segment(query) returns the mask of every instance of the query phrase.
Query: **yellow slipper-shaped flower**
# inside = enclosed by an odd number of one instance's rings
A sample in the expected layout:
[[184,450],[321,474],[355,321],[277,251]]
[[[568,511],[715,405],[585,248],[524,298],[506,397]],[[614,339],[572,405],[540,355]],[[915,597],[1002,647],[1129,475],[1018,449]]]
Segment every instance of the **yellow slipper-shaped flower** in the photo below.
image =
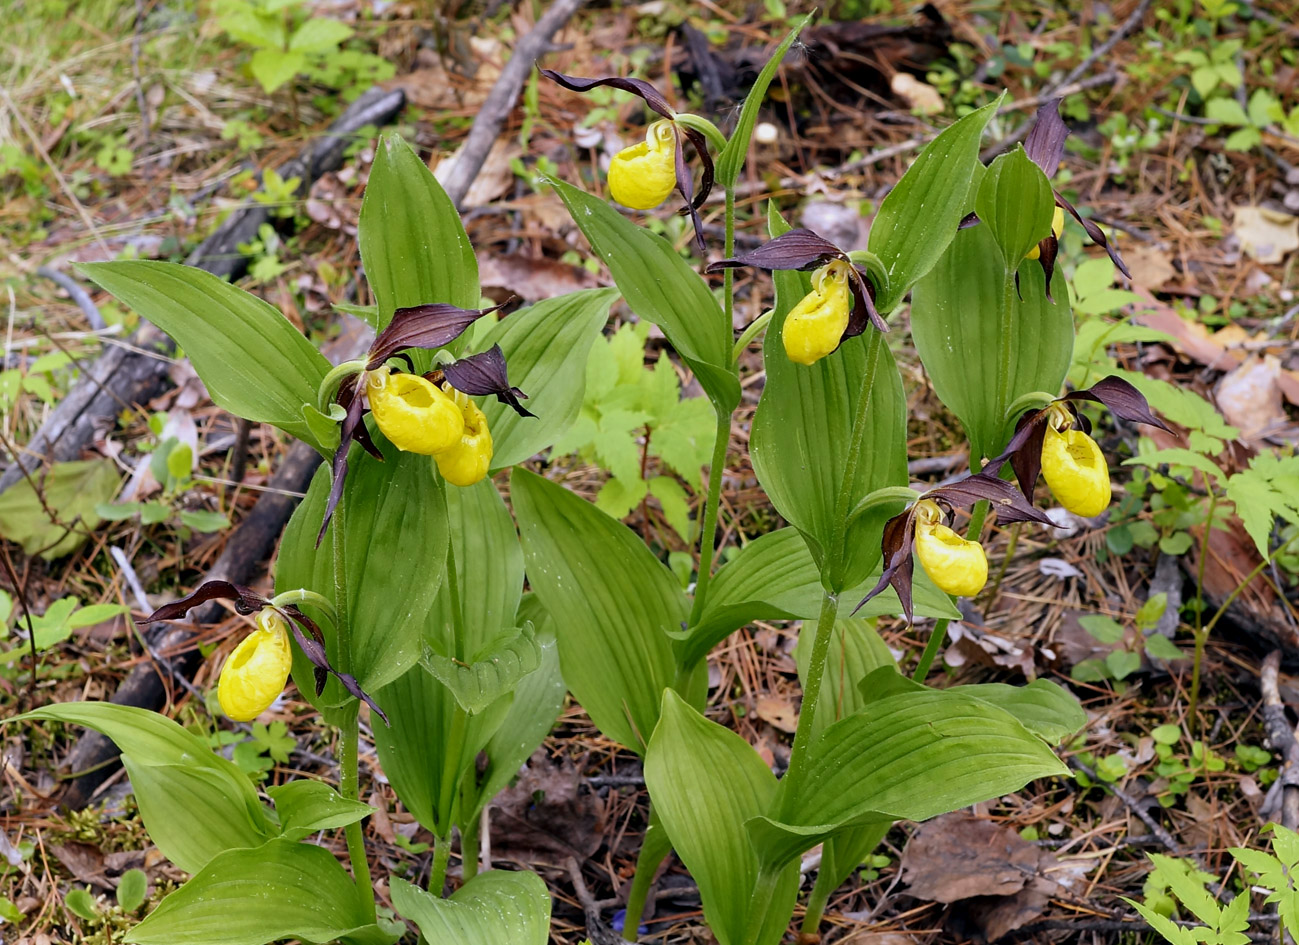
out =
[[405,373],[392,373],[384,368],[370,373],[368,384],[370,407],[377,424],[386,437],[401,450],[426,455],[432,455],[456,446],[464,432],[464,419],[461,410],[447,394],[422,376]]
[[942,513],[935,502],[923,499],[916,506],[915,517],[914,554],[936,586],[945,593],[960,597],[974,597],[984,588],[988,576],[988,562],[983,548],[978,542],[966,540],[941,522]]
[[833,352],[838,347],[847,328],[854,302],[850,286],[848,264],[840,260],[835,260],[813,273],[812,290],[794,308],[786,318],[782,332],[782,340],[787,357],[799,364],[810,365]]
[[238,645],[221,670],[218,686],[218,698],[223,712],[234,721],[246,722],[254,719],[268,708],[284,689],[292,667],[292,652],[286,624],[279,614],[268,608],[259,612],[256,618],[257,627]]
[[647,131],[645,141],[622,150],[612,158],[608,176],[610,194],[615,201],[631,209],[642,210],[653,209],[665,201],[676,185],[676,130],[670,120],[652,122]]
[[463,394],[456,394],[456,402],[462,411],[464,431],[458,443],[434,456],[440,473],[447,482],[462,487],[468,487],[483,479],[488,473],[493,453],[493,444],[485,415],[475,403]]
[[1087,434],[1080,430],[1072,428],[1060,431],[1048,423],[1043,442],[1041,461],[1042,472],[1053,495],[1066,510],[1083,517],[1091,518],[1101,514],[1109,505],[1111,498],[1111,486],[1107,462],[1097,443]]

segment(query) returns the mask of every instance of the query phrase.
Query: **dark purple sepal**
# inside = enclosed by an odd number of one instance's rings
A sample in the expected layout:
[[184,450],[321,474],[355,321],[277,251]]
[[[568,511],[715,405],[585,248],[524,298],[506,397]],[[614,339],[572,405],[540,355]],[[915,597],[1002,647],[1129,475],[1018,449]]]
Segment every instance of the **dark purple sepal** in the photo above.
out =
[[608,77],[585,78],[566,75],[553,70],[542,68],[539,73],[565,88],[576,92],[583,93],[598,87],[609,87],[630,93],[642,99],[650,109],[665,118],[671,119],[675,117],[675,112],[655,86],[644,80],[612,76]]
[[885,524],[882,537],[883,569],[879,581],[854,609],[853,614],[890,585],[897,594],[908,624],[913,621],[912,585],[914,568],[912,554],[914,530],[913,521],[915,504],[892,518]]
[[1116,416],[1124,420],[1149,424],[1171,433],[1171,429],[1153,413],[1145,397],[1130,382],[1111,374],[1089,388],[1072,392],[1060,399],[1067,401],[1088,401],[1100,403]]
[[1058,192],[1055,192],[1056,203],[1074,218],[1084,229],[1093,242],[1105,250],[1115,265],[1125,277],[1131,279],[1131,274],[1116,247],[1111,244],[1097,224],[1081,215],[1075,207]]
[[841,340],[858,336],[864,332],[868,324],[874,326],[879,332],[888,332],[889,328],[874,306],[875,287],[864,270],[850,263],[851,272],[850,281],[850,289],[854,299],[854,303],[847,326]]
[[402,350],[412,348],[433,349],[442,347],[459,337],[476,319],[500,310],[502,304],[481,310],[465,309],[443,303],[433,303],[397,309],[391,321],[376,338],[369,352],[368,369],[375,369]]
[[[354,395],[346,408],[347,412],[340,429],[340,442],[333,456],[331,470],[331,487],[324,516],[316,541],[315,547],[319,547],[337,506],[341,499],[348,469],[348,455],[353,440],[357,438],[358,429],[364,431],[364,442],[370,442],[370,447],[374,446],[363,423],[364,401],[359,395]],[[379,460],[384,459],[379,452]]]
[[979,225],[982,221],[975,212],[972,211],[965,215],[958,224],[957,230],[964,230]]
[[1027,155],[1044,173],[1049,180],[1055,176],[1064,154],[1066,141],[1069,131],[1059,113],[1060,99],[1053,99],[1041,105],[1036,114],[1033,125],[1024,141],[1024,150]]
[[495,345],[486,351],[443,365],[441,369],[446,380],[457,390],[470,395],[494,395],[499,402],[506,404],[522,417],[536,417],[521,405],[520,399],[527,399],[527,394],[509,383],[506,362],[500,345]]
[[1038,243],[1039,255],[1039,262],[1044,273],[1046,298],[1054,304],[1054,300],[1051,291],[1051,285],[1060,243],[1055,235],[1051,234]]
[[312,664],[317,697],[322,693],[328,675],[333,675],[353,697],[366,703],[383,721],[386,726],[390,724],[386,714],[360,686],[353,675],[336,670],[329,662],[323,636],[316,624],[295,607],[285,607],[280,612],[288,619],[294,638],[305,656]]
[[1001,523],[1031,521],[1046,525],[1053,525],[1049,517],[1033,505],[1015,485],[998,477],[986,469],[931,491],[924,496],[950,508],[970,508],[980,500],[988,500]]
[[686,162],[682,135],[678,133],[674,137],[674,163],[676,188],[685,203],[679,212],[688,215],[691,219],[697,246],[703,255],[707,250],[702,221],[693,196],[693,180],[690,169]]
[[269,602],[248,587],[221,580],[205,582],[188,595],[161,607],[139,622],[146,623],[177,619],[185,615],[193,608],[216,599],[230,600],[234,601],[236,611],[243,615],[253,614],[267,606]]
[[796,227],[752,250],[712,263],[706,268],[706,272],[713,273],[729,268],[750,267],[770,271],[804,270],[814,269],[835,259],[847,259],[846,255],[838,246],[808,229]]
[[1049,410],[1043,409],[1025,413],[1018,420],[1015,433],[1001,454],[989,462],[983,472],[997,476],[1008,459],[1022,495],[1031,502],[1040,470],[1042,449]]

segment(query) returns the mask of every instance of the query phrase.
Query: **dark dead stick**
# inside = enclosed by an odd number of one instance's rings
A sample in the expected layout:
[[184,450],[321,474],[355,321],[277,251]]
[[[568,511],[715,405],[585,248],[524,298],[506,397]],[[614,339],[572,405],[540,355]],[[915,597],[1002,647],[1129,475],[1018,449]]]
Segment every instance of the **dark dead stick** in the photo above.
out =
[[1281,774],[1259,813],[1274,817],[1277,812],[1273,791],[1280,790],[1280,823],[1288,829],[1293,830],[1299,827],[1299,734],[1290,726],[1279,690],[1279,671],[1282,652],[1274,649],[1264,660],[1260,672],[1260,687],[1263,699],[1262,716],[1265,735],[1273,750],[1283,756]]
[[[1180,857],[1187,856],[1187,850],[1134,799],[1114,783],[1107,787],[1147,828],[1173,855]],[[1069,764],[1086,775],[1095,783],[1100,783],[1100,779],[1094,770],[1078,760],[1074,758],[1069,760]]]
[[585,917],[587,935],[592,945],[625,945],[624,939],[602,920],[600,907],[590,892],[582,876],[580,867],[575,858],[567,857],[564,864],[573,886],[575,894],[582,906]]
[[516,43],[512,54],[479,110],[464,144],[455,159],[444,185],[445,190],[457,207],[461,206],[470,186],[480,170],[516,103],[520,93],[538,58],[551,50],[551,39],[587,0],[555,0],[527,34]]

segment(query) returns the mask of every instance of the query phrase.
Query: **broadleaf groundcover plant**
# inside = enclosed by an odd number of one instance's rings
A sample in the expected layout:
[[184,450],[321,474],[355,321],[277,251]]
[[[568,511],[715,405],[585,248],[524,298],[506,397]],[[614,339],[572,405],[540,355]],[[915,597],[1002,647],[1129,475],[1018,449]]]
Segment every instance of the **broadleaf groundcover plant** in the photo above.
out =
[[[365,357],[333,367],[269,305],[195,270],[163,263],[121,262],[84,266],[85,274],[182,344],[218,405],[307,442],[326,459],[283,536],[271,599],[232,584],[208,583],[148,619],[181,619],[191,606],[220,596],[256,623],[221,669],[217,699],[230,719],[253,719],[280,697],[288,679],[338,732],[339,786],[297,781],[271,791],[269,807],[237,769],[171,720],[103,702],[52,706],[25,715],[95,727],[120,745],[145,824],[158,848],[193,877],[127,934],[127,942],[245,945],[281,940],[393,943],[414,923],[429,942],[544,945],[550,900],[532,873],[476,872],[480,813],[546,735],[570,692],[610,740],[643,757],[651,804],[622,934],[634,940],[653,873],[674,848],[699,885],[706,919],[721,945],[771,945],[785,934],[796,902],[800,855],[825,845],[803,930],[815,933],[827,898],[896,819],[924,819],[1067,773],[1051,747],[1085,722],[1073,697],[1052,683],[1034,683],[1031,712],[993,686],[923,686],[957,596],[977,596],[987,579],[984,521],[1050,523],[1032,499],[1039,471],[1066,509],[1096,516],[1110,501],[1108,461],[1090,437],[1081,401],[1100,403],[1125,420],[1160,424],[1135,389],[1116,377],[1060,397],[1073,343],[1072,316],[1053,261],[1067,205],[1048,183],[1062,155],[1064,130],[1054,103],[1044,107],[1025,145],[983,167],[977,152],[997,102],[966,115],[931,141],[880,206],[866,251],[849,252],[768,210],[769,243],[735,253],[735,187],[760,103],[802,23],[781,44],[749,94],[730,138],[705,119],[675,111],[656,87],[638,79],[541,74],[576,94],[604,85],[634,94],[656,115],[643,142],[614,157],[608,187],[614,200],[641,212],[680,194],[702,257],[691,264],[661,237],[574,185],[554,185],[634,315],[656,324],[707,394],[717,420],[692,591],[630,530],[569,490],[518,465],[557,440],[581,408],[587,351],[607,320],[613,291],[587,290],[514,312],[483,331],[475,258],[458,214],[424,164],[398,136],[383,137],[368,184],[358,240],[374,296],[376,340]],[[778,778],[745,740],[705,716],[707,652],[753,618],[804,619],[798,659],[805,692],[787,770]],[[733,317],[736,266],[771,274],[776,304],[742,339],[765,333],[765,386],[753,425],[752,464],[787,528],[759,538],[723,567],[713,568],[721,483],[740,386]],[[904,386],[884,336],[913,288],[912,331],[929,376],[971,437],[969,476],[919,493],[908,483]],[[399,917],[378,906],[360,821],[371,811],[357,796],[360,704],[367,705],[382,766],[401,803],[436,838],[427,892],[393,876],[386,882]],[[940,617],[911,682],[901,675],[871,627],[853,614]],[[820,698],[835,635],[862,647],[848,701]],[[699,213],[714,186],[723,191],[725,239],[709,247]],[[306,837],[333,828],[345,832],[351,871]],[[458,834],[465,883],[443,899],[449,855]],[[509,467],[509,507],[490,475]],[[722,303],[702,272],[722,272]],[[1098,229],[1079,220],[1119,260]]]

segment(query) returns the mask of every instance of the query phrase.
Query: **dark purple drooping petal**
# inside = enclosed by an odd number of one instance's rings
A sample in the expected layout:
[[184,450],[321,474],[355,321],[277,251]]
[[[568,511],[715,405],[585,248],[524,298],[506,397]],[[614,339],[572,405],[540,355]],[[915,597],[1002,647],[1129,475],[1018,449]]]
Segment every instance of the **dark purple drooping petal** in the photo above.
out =
[[1056,191],[1055,195],[1056,203],[1072,216],[1084,229],[1093,242],[1105,250],[1115,265],[1127,278],[1131,279],[1131,274],[1118,251],[1108,240],[1097,224],[1090,220],[1080,215],[1076,208],[1065,198]]
[[998,476],[1006,461],[1010,462],[1021,492],[1026,499],[1031,502],[1040,471],[1042,446],[1045,438],[1046,423],[1049,417],[1049,408],[1025,413],[1018,421],[1015,433],[1003,452],[988,463],[983,472]]
[[908,623],[913,621],[912,585],[914,568],[912,554],[914,535],[913,519],[914,505],[887,521],[885,525],[882,538],[883,570],[879,581],[854,609],[854,614],[887,587],[891,585],[897,594]]
[[1100,403],[1121,419],[1148,424],[1169,432],[1173,432],[1162,420],[1153,413],[1145,397],[1129,382],[1115,375],[1111,375],[1096,383],[1090,388],[1069,393],[1061,400],[1070,401],[1088,401]]
[[[363,429],[363,398],[357,395],[352,397],[340,430],[340,442],[333,456],[331,472],[331,487],[322,523],[314,546],[319,547],[337,506],[342,496],[348,468],[348,454],[358,429]],[[369,440],[368,431],[365,431],[365,439]],[[383,459],[381,452],[378,459]]]
[[344,434],[350,435],[374,458],[381,462],[386,459],[373,441],[365,424],[360,420],[363,410],[352,420],[347,419],[352,413],[352,406],[362,395],[361,386],[364,382],[364,374],[358,374],[346,380],[340,389],[336,401],[345,411],[343,429],[340,434],[340,444]]
[[1047,300],[1054,303],[1051,291],[1051,286],[1059,245],[1057,237],[1053,233],[1038,243],[1039,255],[1039,262],[1044,274]]
[[856,266],[850,264],[850,288],[854,301],[849,321],[841,340],[858,336],[864,332],[868,324],[873,325],[879,332],[888,332],[889,328],[874,306],[875,287],[864,270]]
[[[285,608],[282,612],[289,619],[289,625],[295,639],[303,653],[312,664],[317,697],[322,692],[328,675],[333,674],[352,696],[365,703],[388,725],[389,721],[385,713],[361,687],[353,675],[337,671],[329,662],[323,638],[315,624],[300,611],[293,607]],[[308,632],[302,631],[305,626]]]
[[1032,127],[1024,141],[1024,148],[1027,155],[1044,173],[1049,180],[1055,176],[1065,151],[1065,143],[1069,131],[1059,113],[1060,99],[1052,99],[1039,107]]
[[518,388],[510,385],[505,358],[499,345],[494,345],[491,349],[442,366],[443,374],[452,387],[464,393],[474,395],[495,395],[498,401],[512,407],[521,417],[536,417],[518,401],[527,398],[526,394]]
[[160,607],[140,622],[147,623],[177,619],[187,614],[190,609],[216,599],[234,600],[236,612],[245,615],[253,614],[265,607],[269,602],[250,588],[225,581],[218,580],[205,582],[188,595]]
[[797,270],[802,271],[816,268],[834,259],[847,259],[846,254],[837,246],[809,229],[797,228],[788,231],[751,251],[712,263],[705,270],[710,273],[730,268],[749,267],[772,271]]
[[480,310],[466,309],[443,303],[434,303],[397,309],[392,320],[376,338],[370,350],[367,369],[377,368],[400,351],[411,348],[432,349],[441,347],[456,339],[477,319],[499,310],[502,305]]
[[697,245],[701,253],[706,253],[707,247],[704,235],[702,222],[693,195],[693,179],[685,158],[683,136],[679,133],[674,136],[674,168],[677,190],[685,203],[680,212],[690,216],[695,235]]
[[638,79],[611,76],[607,77],[585,78],[566,75],[553,70],[543,68],[539,70],[542,75],[572,91],[583,93],[598,87],[609,87],[630,93],[642,99],[650,109],[665,118],[671,119],[675,117],[674,111],[660,92],[649,82]]
[[979,225],[982,221],[975,212],[972,211],[965,215],[958,224],[958,230],[964,230]]
[[985,469],[948,485],[930,491],[923,496],[952,508],[968,508],[982,500],[988,500],[1001,523],[1032,521],[1047,525],[1053,524],[1045,513],[1035,508],[1015,485],[999,478]]
[[694,128],[678,125],[678,130],[682,132],[692,145],[701,164],[702,170],[699,192],[694,196],[692,204],[695,209],[701,208],[710,194],[715,182],[715,167],[707,145],[707,141],[703,134]]

